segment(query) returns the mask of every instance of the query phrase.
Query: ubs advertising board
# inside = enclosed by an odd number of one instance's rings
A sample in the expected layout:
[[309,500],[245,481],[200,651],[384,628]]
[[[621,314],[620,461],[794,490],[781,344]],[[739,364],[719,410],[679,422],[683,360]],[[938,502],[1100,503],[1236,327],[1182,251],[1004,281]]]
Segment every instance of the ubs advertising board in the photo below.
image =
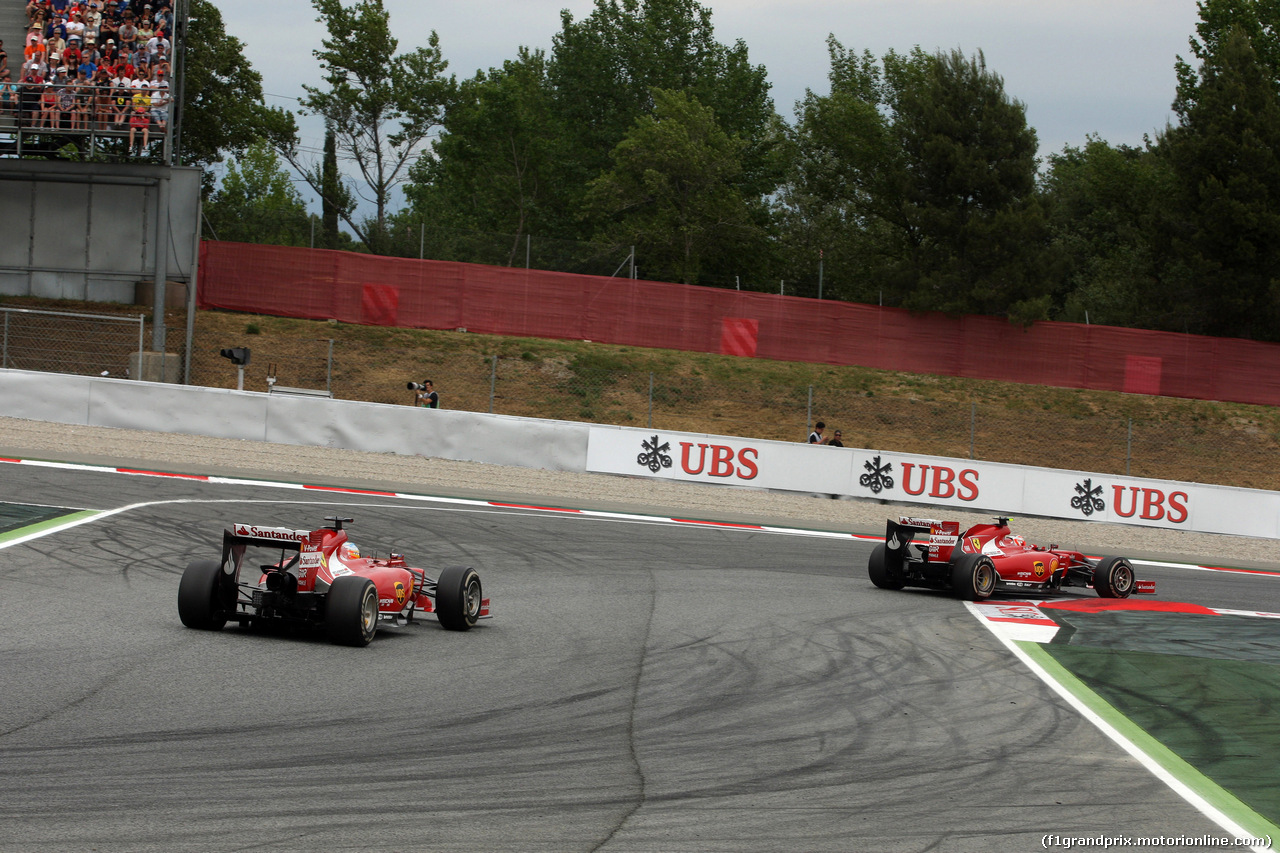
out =
[[586,467],[588,471],[704,483],[864,498],[1025,515],[1130,524],[1193,531],[1280,538],[1280,493],[1215,486],[860,449],[615,427],[590,428]]

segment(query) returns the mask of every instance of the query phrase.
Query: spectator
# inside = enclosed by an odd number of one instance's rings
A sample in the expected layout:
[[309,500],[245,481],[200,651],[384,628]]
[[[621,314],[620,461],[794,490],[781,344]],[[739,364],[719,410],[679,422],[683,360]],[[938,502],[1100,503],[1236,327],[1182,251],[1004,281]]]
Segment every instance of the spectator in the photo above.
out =
[[134,50],[138,31],[133,19],[132,13],[126,11],[123,16],[123,20],[116,34],[118,40],[122,51],[132,52]]
[[156,33],[146,44],[148,56],[153,60],[158,56],[162,54],[167,55],[170,49],[171,45],[163,30],[158,30]]
[[56,88],[56,112],[55,129],[69,128],[74,129],[76,102],[75,92],[71,81],[67,79],[65,68],[60,66],[54,84]]
[[108,130],[112,115],[112,95],[111,80],[105,68],[99,68],[94,84],[94,116],[95,128],[101,130]]
[[838,429],[834,431],[834,436],[827,444],[827,446],[838,447],[843,447],[842,436],[842,431]]
[[76,99],[76,103],[72,129],[85,131],[89,130],[93,110],[94,92],[89,78],[81,71],[74,88]]
[[120,130],[127,126],[126,122],[132,101],[132,95],[127,84],[118,79],[113,82],[112,104],[113,110],[112,122],[113,129]]
[[130,116],[129,149],[132,154],[135,150],[135,142],[138,131],[141,131],[140,145],[136,152],[141,155],[146,153],[149,139],[150,109],[149,89],[145,81],[138,81],[138,86],[134,90],[131,101],[132,112]]
[[0,72],[0,112],[6,115],[11,114],[18,118],[19,110],[19,98],[18,89],[12,81],[10,73],[7,69]]
[[3,47],[3,41],[0,39],[0,75],[6,74],[10,73],[8,62],[8,56]]
[[57,112],[57,98],[53,83],[45,83],[40,94],[40,113],[39,128],[56,128]]
[[75,9],[71,14],[65,25],[67,36],[69,43],[73,41],[83,43],[84,33],[85,26],[80,12]]
[[823,432],[825,428],[825,423],[821,421],[817,422],[813,431],[808,438],[808,443],[813,444],[823,445],[827,443],[827,439],[824,437]]
[[157,83],[158,88],[154,90],[152,97],[152,108],[151,115],[158,131],[162,133],[166,130],[168,117],[168,107],[171,101],[169,85],[168,80],[162,80]]

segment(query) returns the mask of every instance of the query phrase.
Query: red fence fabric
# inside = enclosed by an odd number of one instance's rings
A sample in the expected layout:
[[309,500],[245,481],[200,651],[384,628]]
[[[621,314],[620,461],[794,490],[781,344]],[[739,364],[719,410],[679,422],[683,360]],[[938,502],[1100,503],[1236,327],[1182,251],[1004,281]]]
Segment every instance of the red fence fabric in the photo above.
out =
[[1280,404],[1280,344],[1047,321],[1024,329],[994,317],[917,314],[892,308],[656,282],[458,263],[380,257],[347,252],[207,241],[201,245],[198,307],[353,323],[437,329],[465,329],[478,333],[585,340],[617,344],[868,367],[1024,383],[1272,405]]

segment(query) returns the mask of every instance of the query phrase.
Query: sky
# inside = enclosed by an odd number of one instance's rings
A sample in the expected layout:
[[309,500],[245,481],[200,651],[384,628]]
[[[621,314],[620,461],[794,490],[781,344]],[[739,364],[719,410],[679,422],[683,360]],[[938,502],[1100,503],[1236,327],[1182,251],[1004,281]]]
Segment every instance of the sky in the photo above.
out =
[[[1026,104],[1029,124],[1037,131],[1042,156],[1084,143],[1091,133],[1113,144],[1140,145],[1172,120],[1175,57],[1190,58],[1188,43],[1199,17],[1195,0],[700,0],[711,11],[715,37],[722,43],[745,42],[752,63],[765,66],[777,111],[793,120],[795,103],[809,90],[827,93],[827,36],[832,33],[849,50],[869,49],[878,58],[890,49],[903,53],[918,45],[929,52],[959,48],[967,55],[982,50],[989,70],[1003,76],[1006,93]],[[401,52],[421,46],[435,29],[450,71],[461,79],[515,57],[520,46],[550,50],[564,8],[578,21],[592,11],[593,0],[384,0]],[[297,112],[302,83],[320,84],[319,66],[312,54],[326,34],[308,0],[212,0],[222,12],[227,32],[244,42],[246,58],[262,76],[268,104]],[[323,130],[314,119],[300,118],[301,145],[320,154]]]

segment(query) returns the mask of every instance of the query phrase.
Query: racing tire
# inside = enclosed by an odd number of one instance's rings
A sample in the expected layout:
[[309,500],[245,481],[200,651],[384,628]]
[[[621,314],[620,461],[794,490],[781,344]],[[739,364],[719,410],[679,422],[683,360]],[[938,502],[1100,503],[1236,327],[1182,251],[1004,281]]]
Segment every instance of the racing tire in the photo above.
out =
[[986,600],[995,592],[998,576],[991,558],[981,554],[963,554],[952,563],[951,578],[952,590],[957,597],[963,600],[979,601]]
[[178,590],[178,610],[181,621],[186,627],[202,630],[221,630],[235,610],[236,589],[224,576],[221,563],[214,560],[202,560],[190,563],[183,572]]
[[379,615],[379,604],[377,591],[373,581],[368,578],[352,575],[335,578],[329,589],[325,607],[325,628],[328,638],[336,644],[355,646],[367,646],[372,640],[376,632]]
[[475,626],[480,616],[483,598],[482,586],[477,571],[468,567],[447,567],[441,574],[437,583],[435,605],[439,622],[446,630],[465,631]]
[[1119,557],[1107,557],[1100,561],[1093,574],[1093,587],[1100,598],[1127,598],[1133,593],[1135,586],[1135,575],[1131,563],[1126,559]]
[[871,581],[877,588],[893,590],[901,590],[906,585],[904,581],[889,571],[886,560],[887,546],[882,543],[874,548],[868,560],[868,574]]

